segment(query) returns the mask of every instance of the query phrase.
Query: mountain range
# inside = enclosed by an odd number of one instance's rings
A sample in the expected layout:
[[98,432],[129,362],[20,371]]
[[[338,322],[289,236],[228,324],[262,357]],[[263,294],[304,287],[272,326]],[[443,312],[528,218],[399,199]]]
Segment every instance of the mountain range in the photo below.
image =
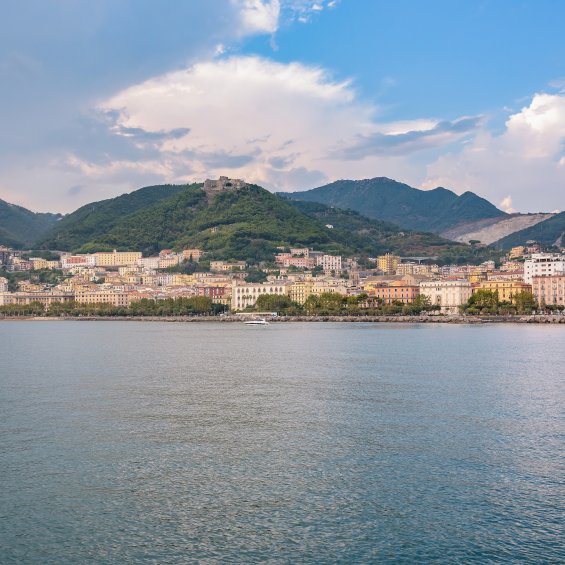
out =
[[280,246],[308,246],[332,253],[374,255],[389,251],[408,256],[433,256],[456,262],[477,259],[477,249],[465,244],[471,239],[486,238],[484,243],[492,243],[493,251],[481,251],[482,256],[534,239],[549,245],[562,242],[565,231],[565,214],[508,215],[474,193],[467,192],[459,196],[443,187],[425,191],[382,177],[360,181],[341,181],[303,192],[273,194],[258,186],[248,184],[236,190],[226,190],[210,198],[202,184],[149,186],[118,197],[88,204],[65,216],[58,214],[38,214],[0,200],[0,244],[21,247],[83,252],[117,249],[138,249],[149,255],[165,248],[200,247],[219,259],[269,260]]
[[503,218],[507,215],[485,199],[471,192],[466,192],[459,196],[447,189],[441,187],[424,191],[385,177],[378,177],[373,179],[355,180],[339,180],[327,185],[302,192],[280,193],[285,197],[293,199],[321,203],[339,208],[355,210],[370,218],[391,222],[406,229],[439,233],[458,225],[488,218]]
[[412,255],[439,255],[461,260],[476,252],[468,246],[447,240],[435,234],[404,230],[392,224],[367,218],[353,211],[331,208],[322,204],[292,201],[282,198],[256,185],[246,185],[239,189],[222,192],[209,199],[201,183],[192,185],[147,187],[112,199],[90,204],[63,218],[37,243],[41,248],[85,252],[116,249],[139,249],[149,256],[164,248],[199,247],[209,252],[213,258],[224,259],[271,260],[279,246],[310,246],[330,253],[371,255],[389,251]]

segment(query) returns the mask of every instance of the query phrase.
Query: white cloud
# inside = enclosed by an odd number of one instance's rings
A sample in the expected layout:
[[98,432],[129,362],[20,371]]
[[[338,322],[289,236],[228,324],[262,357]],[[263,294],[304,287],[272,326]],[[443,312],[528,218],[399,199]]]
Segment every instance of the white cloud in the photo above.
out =
[[279,22],[280,10],[280,0],[232,0],[232,2],[239,11],[240,23],[240,34],[245,35],[260,34],[264,33],[271,34],[277,31]]
[[512,207],[512,198],[511,196],[507,196],[500,202],[499,207],[500,209],[508,213],[513,213],[517,211]]
[[[408,180],[414,179],[415,167],[405,158],[408,154],[453,142],[476,127],[477,118],[463,118],[451,122],[429,119],[384,123],[376,122],[377,108],[359,100],[350,81],[335,81],[325,70],[296,63],[283,64],[257,57],[232,57],[198,64],[187,70],[169,73],[124,90],[101,104],[103,112],[118,115],[116,131],[140,131],[143,138],[148,137],[157,145],[169,169],[163,180],[170,182],[186,176],[199,179],[224,174],[242,177],[275,190],[294,190],[312,187],[331,179],[348,177],[355,178],[386,175]],[[183,132],[187,135],[170,135],[165,132]]]
[[529,105],[508,117],[504,131],[496,136],[484,128],[458,152],[444,154],[427,167],[427,180],[422,184],[425,188],[440,185],[471,190],[496,202],[509,198],[517,209],[533,211],[551,210],[565,198],[565,93],[554,94],[538,93],[533,96]]

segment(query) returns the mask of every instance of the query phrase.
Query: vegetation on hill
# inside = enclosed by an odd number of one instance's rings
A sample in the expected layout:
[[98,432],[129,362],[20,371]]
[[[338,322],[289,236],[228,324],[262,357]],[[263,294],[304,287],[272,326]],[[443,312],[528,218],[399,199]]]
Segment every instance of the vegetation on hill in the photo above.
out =
[[88,204],[63,218],[39,241],[38,245],[44,248],[56,249],[66,251],[77,249],[89,241],[93,241],[102,236],[120,224],[124,219],[138,211],[152,206],[162,200],[170,198],[186,189],[187,185],[160,185],[146,187],[118,197]]
[[30,245],[39,238],[53,226],[61,217],[59,214],[44,213],[35,213],[30,211],[25,208],[0,200],[0,245],[4,245],[10,247],[21,248]]
[[110,250],[140,250],[148,256],[166,248],[180,249],[191,247],[202,248],[210,254],[208,258],[246,260],[250,262],[271,261],[280,247],[305,246],[336,254],[364,256],[375,256],[388,251],[410,256],[426,256],[463,262],[476,258],[484,259],[485,252],[426,233],[419,233],[403,230],[391,224],[367,218],[351,210],[342,210],[315,203],[286,200],[255,185],[248,185],[238,190],[221,192],[210,203],[200,185],[187,185],[178,187],[149,187],[117,198],[86,206],[62,220],[43,240],[42,247],[79,252],[90,252]]
[[565,212],[562,212],[550,218],[523,230],[511,234],[501,239],[492,245],[498,249],[506,250],[516,246],[523,245],[530,240],[534,240],[543,245],[548,246],[559,245],[565,247]]
[[440,263],[452,263],[461,264],[471,262],[480,262],[490,259],[499,260],[500,254],[492,250],[451,241],[432,233],[410,231],[401,229],[390,223],[368,218],[354,211],[331,207],[319,203],[289,200],[289,202],[306,215],[317,219],[325,225],[332,225],[335,237],[347,242],[361,254],[373,256],[390,252],[403,256],[422,257],[432,257]]
[[491,217],[504,217],[506,214],[484,199],[469,191],[459,196],[449,190],[440,187],[428,191],[420,190],[384,177],[372,179],[358,180],[340,180],[327,185],[303,192],[282,193],[287,198],[317,202],[336,207],[358,211],[371,218],[393,223],[406,229],[438,233],[460,224]]

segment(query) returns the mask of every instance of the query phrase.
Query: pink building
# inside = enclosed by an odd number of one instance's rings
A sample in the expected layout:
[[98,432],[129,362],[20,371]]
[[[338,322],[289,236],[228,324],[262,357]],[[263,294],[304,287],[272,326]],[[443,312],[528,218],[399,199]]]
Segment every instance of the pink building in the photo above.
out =
[[535,276],[532,279],[532,291],[536,299],[540,305],[560,305],[565,306],[565,274],[561,275]]

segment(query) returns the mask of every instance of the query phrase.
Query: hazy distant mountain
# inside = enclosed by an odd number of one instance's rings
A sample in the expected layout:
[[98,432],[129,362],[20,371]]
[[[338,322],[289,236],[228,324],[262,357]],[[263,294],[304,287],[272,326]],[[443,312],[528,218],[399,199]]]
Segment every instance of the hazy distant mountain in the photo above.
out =
[[508,249],[514,246],[522,245],[530,240],[534,240],[544,245],[553,245],[565,247],[565,211],[553,216],[548,219],[528,228],[511,234],[497,241],[494,246],[500,249]]
[[39,238],[57,222],[61,218],[61,214],[41,213],[35,213],[30,211],[25,208],[6,202],[0,199],[0,244],[13,247],[22,247],[29,246]]
[[459,196],[449,190],[440,187],[427,191],[417,189],[385,177],[378,177],[373,179],[357,180],[340,180],[321,187],[302,192],[282,193],[287,198],[317,202],[336,207],[358,211],[368,217],[393,223],[407,229],[438,233],[457,225],[487,218],[505,217],[506,214],[484,199],[471,192],[466,192]]

